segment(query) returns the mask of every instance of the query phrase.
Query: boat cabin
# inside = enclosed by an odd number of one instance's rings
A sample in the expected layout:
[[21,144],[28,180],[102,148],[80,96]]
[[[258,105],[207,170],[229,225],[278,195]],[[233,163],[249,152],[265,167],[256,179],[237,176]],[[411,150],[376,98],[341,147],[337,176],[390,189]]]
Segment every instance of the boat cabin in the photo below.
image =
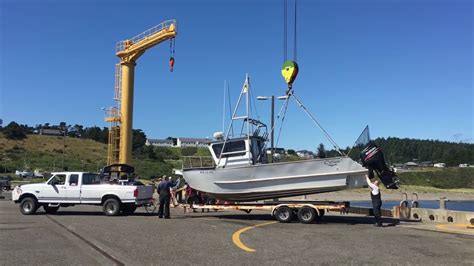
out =
[[264,149],[265,139],[260,136],[252,136],[250,137],[244,137],[232,139],[225,141],[215,141],[210,144],[209,149],[215,163],[218,168],[230,167],[247,165],[262,164],[266,163],[266,156]]

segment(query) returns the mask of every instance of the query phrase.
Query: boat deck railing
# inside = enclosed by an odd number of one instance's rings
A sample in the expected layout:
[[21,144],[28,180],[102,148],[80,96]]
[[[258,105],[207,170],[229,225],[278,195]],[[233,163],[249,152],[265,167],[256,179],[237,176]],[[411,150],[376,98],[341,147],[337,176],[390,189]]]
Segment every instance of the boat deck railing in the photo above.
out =
[[213,156],[183,156],[182,159],[182,169],[203,168],[211,167],[215,167],[215,163],[212,157]]

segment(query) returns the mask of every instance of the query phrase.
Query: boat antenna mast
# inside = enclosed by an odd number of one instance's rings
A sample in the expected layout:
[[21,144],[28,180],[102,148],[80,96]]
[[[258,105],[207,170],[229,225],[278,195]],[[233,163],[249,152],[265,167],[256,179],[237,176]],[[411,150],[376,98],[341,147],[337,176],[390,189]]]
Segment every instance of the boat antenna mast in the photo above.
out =
[[[246,78],[244,83],[240,94],[231,117],[230,124],[224,137],[224,141],[219,157],[217,165],[220,165],[220,161],[224,152],[227,142],[230,137],[230,131],[233,130],[233,124],[235,120],[243,120],[244,124],[243,122],[241,133],[241,135],[246,125],[246,136],[249,141],[250,137],[250,132],[253,132],[253,124],[251,123],[252,119],[250,117],[250,95],[249,97],[250,91],[250,79],[248,74],[246,74]],[[246,115],[242,116],[236,116],[238,110],[244,94],[245,94],[246,106],[245,104]]]

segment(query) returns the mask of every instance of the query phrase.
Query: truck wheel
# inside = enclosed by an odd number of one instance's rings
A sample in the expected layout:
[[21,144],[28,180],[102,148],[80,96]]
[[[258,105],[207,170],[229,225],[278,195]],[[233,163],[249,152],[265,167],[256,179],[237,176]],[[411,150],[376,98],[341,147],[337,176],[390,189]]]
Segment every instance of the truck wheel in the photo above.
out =
[[44,207],[43,208],[47,214],[54,214],[58,211],[59,207],[60,206],[55,207],[51,207],[46,204],[42,206]]
[[302,208],[298,210],[298,215],[297,213],[298,219],[301,223],[303,223],[308,224],[313,222],[316,218],[317,217],[317,213],[315,209],[311,207],[302,207]]
[[114,198],[110,198],[106,200],[105,201],[103,205],[103,212],[108,216],[115,216],[119,214],[121,210],[120,206],[120,202],[116,199]]
[[275,211],[275,217],[279,222],[284,223],[288,223],[292,221],[293,217],[293,212],[291,208],[284,206],[280,207]]
[[122,207],[122,211],[124,215],[129,215],[134,213],[137,208],[137,206],[136,205],[132,203],[133,204],[123,204]]
[[20,210],[22,214],[27,215],[31,215],[35,214],[38,208],[38,204],[36,199],[32,197],[27,197],[23,199],[20,204]]

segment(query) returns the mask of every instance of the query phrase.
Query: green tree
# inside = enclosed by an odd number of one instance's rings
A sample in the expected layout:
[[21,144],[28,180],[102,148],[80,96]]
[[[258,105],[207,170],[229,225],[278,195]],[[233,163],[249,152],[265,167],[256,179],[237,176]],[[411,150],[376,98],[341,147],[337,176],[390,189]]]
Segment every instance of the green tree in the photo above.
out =
[[107,144],[108,142],[109,129],[107,127],[103,127],[102,131],[101,132],[100,142]]
[[27,138],[24,128],[22,127],[17,123],[13,121],[6,126],[6,127],[2,129],[2,132],[6,138],[16,140],[21,140]]
[[173,157],[173,153],[169,148],[163,147],[155,147],[155,149],[154,150],[156,159],[162,161],[166,159],[174,159]]
[[144,132],[140,129],[135,129],[133,130],[132,145],[132,151],[138,151],[142,149],[146,142],[146,136]]
[[287,151],[288,155],[297,155],[295,150],[291,149],[288,149]]
[[143,148],[143,155],[148,159],[156,160],[157,158],[154,148],[152,145],[146,146],[146,144]]
[[320,143],[317,149],[317,157],[320,158],[326,158],[327,156],[326,150],[325,149],[324,144]]
[[197,150],[197,148],[195,147],[185,147],[181,149],[182,156],[192,156],[196,154]]
[[84,132],[84,138],[91,139],[99,142],[103,139],[102,132],[101,128],[96,126],[88,128],[86,128]]

